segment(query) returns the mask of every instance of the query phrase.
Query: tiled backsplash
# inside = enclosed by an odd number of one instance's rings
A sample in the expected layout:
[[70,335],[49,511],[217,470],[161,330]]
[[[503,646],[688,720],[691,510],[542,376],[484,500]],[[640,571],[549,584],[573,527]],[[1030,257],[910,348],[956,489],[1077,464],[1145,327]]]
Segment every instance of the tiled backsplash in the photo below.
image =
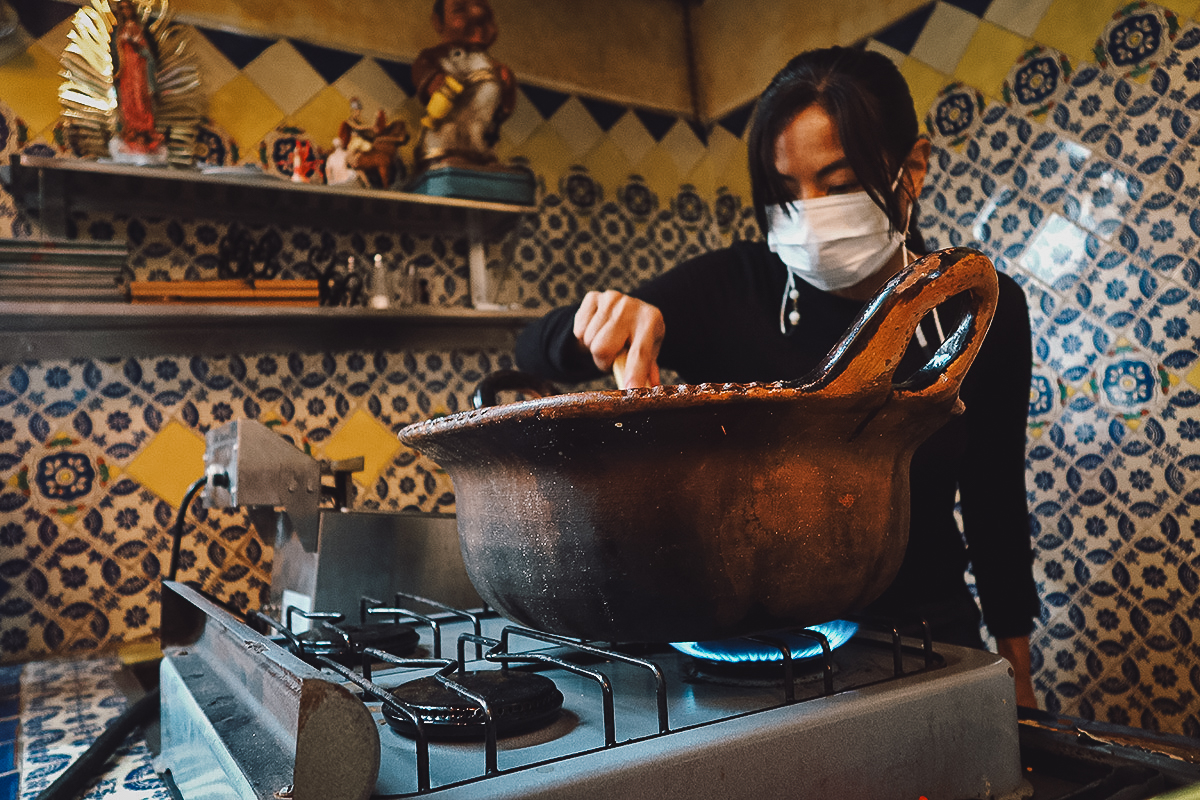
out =
[[[935,164],[922,199],[921,225],[930,246],[978,246],[1025,286],[1033,314],[1036,360],[1031,395],[1027,476],[1044,613],[1034,637],[1035,681],[1041,700],[1053,710],[1200,736],[1200,576],[1200,361],[1200,287],[1196,97],[1200,95],[1200,33],[1192,19],[1200,2],[1160,6],[1062,0],[965,0],[934,3],[878,35],[869,45],[892,56],[909,79],[935,142]],[[511,363],[511,353],[481,342],[478,351],[416,352],[362,349],[317,354],[244,352],[217,358],[174,353],[124,360],[0,364],[0,653],[7,661],[98,646],[149,633],[157,618],[156,582],[166,565],[167,529],[198,461],[204,430],[237,416],[262,418],[321,456],[361,450],[369,462],[362,503],[383,508],[453,509],[452,487],[435,466],[398,447],[393,432],[408,421],[462,408],[477,377]],[[505,156],[522,156],[540,178],[539,209],[514,235],[506,299],[547,309],[595,287],[628,287],[694,253],[758,234],[746,202],[744,109],[709,127],[524,85],[517,115],[503,130]],[[271,555],[240,514],[206,512],[195,507],[181,574],[243,607],[260,601]],[[80,238],[128,238],[137,277],[207,277],[225,225],[210,221],[95,216],[74,218]],[[387,231],[328,232],[290,226],[277,228],[285,265],[294,270],[322,234],[333,236],[339,257],[383,252],[398,265],[416,261],[441,305],[466,305],[464,243]],[[390,80],[364,95],[409,113],[403,66],[354,57],[337,76],[312,66],[330,87],[357,70]],[[265,43],[253,58],[238,36],[199,34],[226,61],[223,82],[273,80],[245,67],[278,43]],[[0,233],[37,234],[0,193]],[[255,130],[232,117],[216,124],[253,158]],[[0,100],[12,107],[3,156],[17,150],[15,116],[32,114],[0,88]],[[281,110],[256,135],[290,118]],[[55,42],[60,26],[36,40]],[[333,110],[316,127],[337,124]]]

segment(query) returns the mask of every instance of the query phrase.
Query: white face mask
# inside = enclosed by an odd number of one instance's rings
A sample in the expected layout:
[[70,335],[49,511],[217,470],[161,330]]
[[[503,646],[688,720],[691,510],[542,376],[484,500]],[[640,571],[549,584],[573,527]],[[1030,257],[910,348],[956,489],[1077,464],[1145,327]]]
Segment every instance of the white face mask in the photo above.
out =
[[835,291],[856,285],[880,269],[904,242],[905,232],[891,230],[887,215],[864,191],[841,195],[834,195],[773,206],[767,208],[768,226],[767,242],[770,250],[776,253],[795,276],[824,291]]

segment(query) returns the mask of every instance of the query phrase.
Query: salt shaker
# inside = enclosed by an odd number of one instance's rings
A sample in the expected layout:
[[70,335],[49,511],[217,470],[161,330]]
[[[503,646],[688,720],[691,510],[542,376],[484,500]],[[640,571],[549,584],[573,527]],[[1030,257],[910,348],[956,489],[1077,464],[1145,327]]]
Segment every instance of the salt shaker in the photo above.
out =
[[371,279],[371,288],[370,307],[377,309],[386,309],[390,306],[389,297],[389,292],[386,267],[380,254],[375,254]]

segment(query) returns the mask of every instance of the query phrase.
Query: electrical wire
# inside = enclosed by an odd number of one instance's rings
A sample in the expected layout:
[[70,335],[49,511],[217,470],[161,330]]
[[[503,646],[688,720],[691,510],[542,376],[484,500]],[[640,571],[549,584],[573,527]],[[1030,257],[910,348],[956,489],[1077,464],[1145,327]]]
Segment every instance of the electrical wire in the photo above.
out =
[[181,543],[184,532],[184,525],[187,512],[196,494],[209,482],[214,486],[227,488],[230,484],[229,476],[222,472],[216,472],[211,474],[207,474],[198,479],[189,486],[179,507],[174,524],[171,529],[173,538],[171,555],[166,580],[175,581],[178,569]]

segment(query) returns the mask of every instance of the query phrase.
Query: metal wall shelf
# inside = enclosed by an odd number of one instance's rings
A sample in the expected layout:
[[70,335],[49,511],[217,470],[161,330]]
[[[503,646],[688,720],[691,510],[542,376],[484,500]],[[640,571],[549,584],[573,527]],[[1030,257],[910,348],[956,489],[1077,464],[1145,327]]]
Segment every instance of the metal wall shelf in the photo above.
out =
[[101,162],[18,155],[0,169],[0,179],[21,205],[35,211],[47,235],[66,236],[69,214],[74,211],[124,212],[156,217],[165,216],[227,219],[247,224],[308,224],[324,228],[396,228],[419,234],[493,237],[513,228],[522,214],[536,212],[536,207],[361,188],[295,183],[268,175],[215,174],[165,167],[144,167]]
[[415,349],[510,348],[520,328],[543,313],[538,311],[418,307],[390,310],[358,308],[316,308],[196,305],[130,305],[116,303],[0,302],[0,362],[72,358],[114,358],[177,354],[198,355],[410,348]]
[[486,254],[487,243],[512,232],[523,214],[536,212],[536,207],[376,190],[295,183],[272,177],[126,165],[20,155],[0,168],[0,179],[19,204],[34,213],[48,236],[66,236],[71,212],[84,211],[227,220],[247,224],[304,224],[324,229],[377,229],[466,238],[473,308],[415,308],[381,311],[359,308],[285,308],[200,305],[139,306],[109,303],[0,302],[0,360],[138,356],[173,353],[205,354],[394,347],[441,348],[510,346],[517,330],[539,314],[492,305]]

